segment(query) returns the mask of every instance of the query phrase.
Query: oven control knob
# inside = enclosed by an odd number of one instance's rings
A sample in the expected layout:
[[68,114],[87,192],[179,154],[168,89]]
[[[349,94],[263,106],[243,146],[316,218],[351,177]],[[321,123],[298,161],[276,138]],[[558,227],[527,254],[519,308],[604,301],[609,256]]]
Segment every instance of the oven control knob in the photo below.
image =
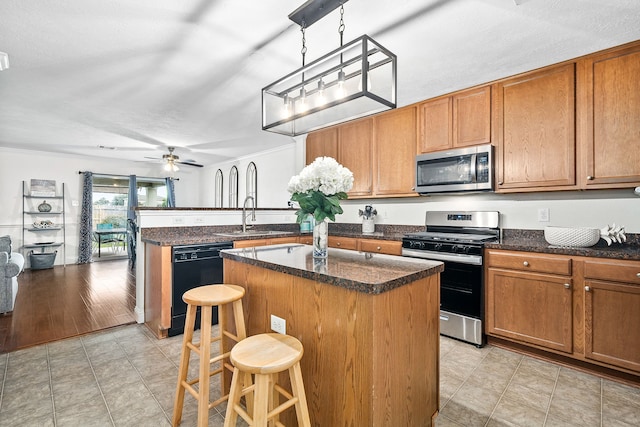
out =
[[441,250],[443,246],[442,243],[436,243],[434,246],[434,250],[439,251]]

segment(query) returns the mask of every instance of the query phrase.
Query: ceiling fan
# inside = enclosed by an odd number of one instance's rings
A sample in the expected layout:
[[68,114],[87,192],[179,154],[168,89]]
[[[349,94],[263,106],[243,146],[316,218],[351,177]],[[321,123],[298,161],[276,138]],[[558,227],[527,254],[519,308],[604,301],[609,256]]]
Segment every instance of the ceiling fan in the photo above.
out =
[[[195,164],[195,160],[191,160],[179,161],[179,156],[173,154],[175,147],[167,147],[169,153],[162,156],[162,159],[165,163],[164,169],[169,172],[175,172],[179,170],[177,164],[181,164],[196,167],[203,167],[203,165],[196,163]],[[156,159],[158,158],[145,157],[151,159]]]

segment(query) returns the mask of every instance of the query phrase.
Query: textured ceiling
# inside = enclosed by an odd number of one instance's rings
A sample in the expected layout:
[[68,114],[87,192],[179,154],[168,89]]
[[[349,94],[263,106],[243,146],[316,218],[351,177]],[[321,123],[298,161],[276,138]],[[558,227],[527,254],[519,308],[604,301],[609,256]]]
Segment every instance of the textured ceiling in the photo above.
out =
[[[0,5],[0,50],[9,54],[11,68],[0,72],[0,146],[143,161],[147,156],[160,157],[173,145],[181,159],[210,164],[291,143],[291,138],[261,131],[261,88],[301,66],[301,38],[299,28],[286,17],[304,2],[297,0],[1,0]],[[617,0],[350,0],[345,5],[345,42],[366,33],[398,56],[398,102],[399,106],[640,39],[640,0]],[[307,63],[339,46],[337,10],[307,29]]]

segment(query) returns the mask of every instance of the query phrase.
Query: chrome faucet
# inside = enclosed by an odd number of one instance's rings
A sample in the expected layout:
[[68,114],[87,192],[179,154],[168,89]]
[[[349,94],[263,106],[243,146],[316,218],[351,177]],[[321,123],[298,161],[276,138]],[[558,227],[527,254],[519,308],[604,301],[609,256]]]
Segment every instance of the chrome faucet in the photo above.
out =
[[247,201],[251,200],[252,204],[251,221],[256,221],[255,210],[255,200],[253,196],[247,196],[244,201],[243,203],[242,222],[242,233],[246,232],[246,219],[248,215],[246,213],[246,209]]

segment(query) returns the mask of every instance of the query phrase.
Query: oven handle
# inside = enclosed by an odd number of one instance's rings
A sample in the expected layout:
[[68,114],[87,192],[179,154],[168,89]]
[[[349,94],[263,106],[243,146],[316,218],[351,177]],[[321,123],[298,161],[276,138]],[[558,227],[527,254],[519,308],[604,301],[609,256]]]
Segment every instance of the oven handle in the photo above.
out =
[[402,255],[405,256],[432,260],[458,262],[462,264],[481,265],[483,264],[482,256],[478,255],[454,254],[450,253],[426,251],[424,250],[413,250],[402,248]]

